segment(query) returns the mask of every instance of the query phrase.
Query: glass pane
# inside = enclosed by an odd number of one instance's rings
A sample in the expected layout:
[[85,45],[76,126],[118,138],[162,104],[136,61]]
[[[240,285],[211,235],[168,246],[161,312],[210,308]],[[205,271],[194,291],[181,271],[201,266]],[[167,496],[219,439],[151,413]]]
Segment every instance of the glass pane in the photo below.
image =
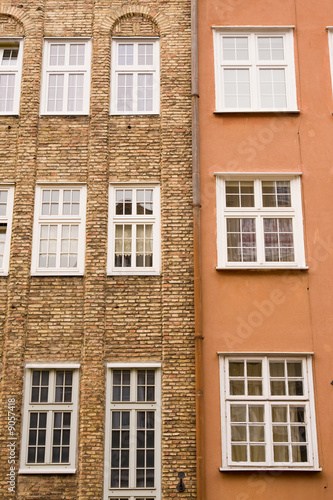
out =
[[247,460],[247,446],[245,445],[232,445],[231,449],[232,451],[232,461],[237,462],[246,462]]
[[250,461],[253,462],[264,462],[265,460],[265,446],[250,446]]
[[240,405],[232,405],[230,408],[230,414],[231,422],[246,422],[246,406]]
[[249,406],[249,422],[264,422],[264,406]]
[[234,441],[247,441],[247,439],[246,426],[239,426],[232,425],[231,428],[231,440]]
[[286,426],[273,426],[273,441],[276,442],[288,442],[288,427]]
[[274,462],[289,462],[289,455],[288,446],[274,446]]
[[242,380],[231,380],[230,383],[230,394],[233,395],[244,395],[245,393],[245,388],[244,381]]
[[229,376],[232,377],[239,377],[244,376],[244,362],[229,361]]
[[250,426],[249,429],[249,438],[250,442],[264,442],[265,440],[265,430],[264,426]]

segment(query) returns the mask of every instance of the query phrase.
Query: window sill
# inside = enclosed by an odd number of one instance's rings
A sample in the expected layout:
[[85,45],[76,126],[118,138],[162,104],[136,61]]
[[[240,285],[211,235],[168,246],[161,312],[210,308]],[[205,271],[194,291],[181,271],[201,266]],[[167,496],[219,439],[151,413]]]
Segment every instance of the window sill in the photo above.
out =
[[275,267],[267,266],[260,266],[262,267],[257,266],[235,267],[221,267],[217,266],[215,269],[218,271],[287,271],[285,270],[292,271],[305,271],[309,270],[309,266],[273,266]]
[[281,110],[277,109],[273,109],[271,110],[215,110],[214,109],[213,114],[247,114],[247,115],[251,114],[255,115],[260,114],[266,114],[283,115],[294,114],[298,115],[301,111],[297,109]]
[[107,274],[109,276],[159,276],[161,273],[158,271],[121,271],[123,272],[115,271],[108,271]]
[[270,471],[289,472],[321,472],[323,468],[317,467],[292,467],[294,466],[286,467],[280,467],[258,466],[250,466],[248,467],[232,467],[226,468],[222,467],[218,469],[221,472],[244,472],[261,471],[272,472]]
[[135,117],[142,116],[152,116],[159,117],[160,115],[160,113],[159,112],[143,113],[133,113],[135,112],[128,113],[112,112],[111,111],[110,116],[128,116],[126,117],[135,116]]
[[25,468],[21,468],[18,470],[18,474],[73,474],[77,473],[75,468],[53,467],[49,466],[47,467],[37,467]]
[[44,112],[46,113],[40,113],[40,117],[45,117],[54,116],[58,117],[59,116],[67,117],[69,118],[79,116],[84,116],[86,117],[90,115],[89,112],[79,113],[67,113],[69,112],[62,113],[56,112],[58,113],[48,113]]
[[83,272],[65,271],[34,271],[36,272],[31,272],[31,276],[36,277],[58,276],[67,276],[71,277],[76,276],[83,276],[84,274]]

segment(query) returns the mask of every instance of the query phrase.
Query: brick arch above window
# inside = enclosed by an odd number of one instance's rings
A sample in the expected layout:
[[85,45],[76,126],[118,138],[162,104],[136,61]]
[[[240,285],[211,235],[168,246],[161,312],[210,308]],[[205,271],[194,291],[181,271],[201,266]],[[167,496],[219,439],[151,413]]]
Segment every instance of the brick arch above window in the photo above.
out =
[[[22,26],[22,32],[20,33],[16,32],[11,34],[7,33],[11,36],[16,36],[20,34],[28,34],[35,29],[36,21],[30,17],[25,13],[23,9],[12,6],[9,4],[0,2],[0,19],[4,16],[8,16]],[[11,24],[14,25],[14,23]]]
[[[164,14],[157,12],[154,8],[141,5],[134,5],[132,6],[126,6],[117,10],[111,11],[110,16],[102,19],[101,22],[100,28],[111,32],[114,37],[120,34],[118,31],[114,31],[118,26],[122,27],[124,21],[124,24],[129,24],[129,20],[133,20],[133,24],[138,23],[138,20],[144,18],[146,22],[141,25],[146,29],[149,22],[155,27],[154,32],[150,35],[166,35],[171,29],[171,24],[168,18]],[[138,34],[126,34],[121,33],[121,36],[138,36]],[[144,36],[149,36],[148,33],[143,33]]]
[[22,24],[20,23],[14,18],[5,14],[0,14],[0,28],[1,36],[4,37],[11,37],[24,36],[24,29]]
[[157,25],[152,20],[141,14],[132,14],[130,15],[126,15],[117,20],[117,22],[113,26],[111,33],[112,36],[116,36],[133,37],[142,36],[146,37],[153,36],[159,36],[159,30]]

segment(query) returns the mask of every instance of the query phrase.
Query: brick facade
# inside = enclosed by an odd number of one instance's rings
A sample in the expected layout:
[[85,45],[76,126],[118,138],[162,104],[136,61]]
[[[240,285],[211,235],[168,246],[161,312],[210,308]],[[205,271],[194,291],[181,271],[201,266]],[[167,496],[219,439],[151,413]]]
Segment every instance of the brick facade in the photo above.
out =
[[[196,498],[195,473],[195,420],[192,243],[190,37],[190,1],[165,1],[124,3],[110,0],[63,2],[51,0],[0,3],[0,37],[24,37],[23,67],[19,116],[0,116],[0,183],[15,183],[15,193],[9,275],[0,278],[1,433],[0,480],[1,498],[69,500],[102,499],[104,478],[106,362],[162,362],[162,500]],[[80,363],[79,415],[76,474],[18,474],[22,418],[21,414],[25,364],[38,363]],[[155,182],[161,185],[161,238],[162,272],[157,276],[106,276],[107,252],[108,194],[109,182]],[[78,182],[87,184],[85,276],[30,276],[36,182],[56,183]],[[111,36],[156,36],[160,37],[161,95],[160,115],[109,116],[110,90]],[[40,116],[41,69],[44,37],[92,37],[90,116]],[[8,451],[7,398],[16,398],[16,493],[8,492]],[[180,494],[176,490],[178,471],[185,471],[186,491]]]

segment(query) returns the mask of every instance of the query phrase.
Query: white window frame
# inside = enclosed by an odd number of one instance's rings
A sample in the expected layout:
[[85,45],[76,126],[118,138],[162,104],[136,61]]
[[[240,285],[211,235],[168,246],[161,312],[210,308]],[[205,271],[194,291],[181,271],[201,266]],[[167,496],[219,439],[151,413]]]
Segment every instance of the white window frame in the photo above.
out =
[[[294,53],[293,32],[293,27],[261,27],[238,26],[222,27],[214,26],[213,30],[215,73],[215,99],[216,112],[230,113],[245,112],[299,112],[297,105]],[[267,108],[261,107],[260,103],[259,84],[259,69],[285,69],[286,97],[287,103],[286,107],[282,108],[271,107]],[[235,108],[227,107],[225,103],[223,87],[224,83],[223,78],[223,71],[225,68],[232,69],[248,69],[249,73],[250,95],[251,103],[250,107],[239,107]],[[283,37],[285,58],[280,61],[259,61],[257,54],[257,48],[256,39],[262,35]],[[243,37],[248,36],[249,44],[249,60],[223,60],[222,42],[223,36],[238,37]]]
[[[143,184],[139,183],[111,183],[109,190],[109,218],[108,241],[108,263],[107,272],[111,275],[156,275],[160,274],[160,263],[161,259],[160,254],[160,233],[161,229],[160,210],[160,186],[155,183],[147,183]],[[115,267],[115,228],[116,224],[128,224],[135,228],[139,224],[151,224],[153,227],[153,267],[137,267],[135,264],[135,231],[132,231],[132,252],[131,250],[132,263],[132,267]],[[153,189],[153,215],[116,215],[115,211],[116,189],[132,190],[135,192],[139,189]],[[133,198],[132,206],[135,207],[135,199]]]
[[[32,275],[83,275],[84,271],[85,243],[86,207],[86,198],[87,196],[86,185],[78,184],[49,184],[41,183],[36,186],[35,203],[35,208],[32,257],[31,272]],[[39,267],[39,260],[40,231],[43,224],[57,225],[59,233],[62,225],[73,224],[78,225],[78,242],[77,267],[67,268],[60,267],[59,263],[60,255],[60,245],[61,235],[58,233],[57,242],[56,258],[58,263],[57,267]],[[62,194],[64,190],[72,190],[70,189],[80,190],[80,208],[79,215],[56,215],[58,216],[41,215],[43,190],[59,190],[61,194],[60,196],[59,211],[61,208]]]
[[2,265],[0,268],[0,276],[4,275],[8,275],[9,268],[10,250],[11,237],[12,225],[13,209],[14,197],[14,185],[6,185],[0,184],[0,191],[7,191],[7,196],[6,211],[5,215],[0,215],[0,224],[6,224],[6,233]]
[[327,27],[328,35],[329,50],[330,60],[331,77],[332,91],[333,93],[333,27],[331,26],[329,27]]
[[[104,462],[105,466],[104,478],[104,500],[120,499],[125,498],[129,500],[146,499],[161,500],[161,363],[123,363],[107,363],[106,405],[105,434],[105,458]],[[111,411],[126,410],[131,412],[135,417],[136,411],[155,411],[155,460],[154,466],[155,474],[155,487],[141,488],[132,487],[126,488],[111,488],[110,483],[111,479],[110,474],[111,467],[110,463],[111,449]],[[112,402],[112,372],[117,369],[131,370],[131,401],[127,402]],[[137,402],[135,396],[137,371],[140,370],[155,370],[155,401],[141,402]],[[137,420],[132,419],[133,424],[130,428],[131,437],[129,442],[134,444],[130,448],[130,481],[134,486],[135,478],[135,465],[136,439],[135,432],[136,428],[135,421]]]
[[[76,471],[76,452],[78,420],[79,388],[79,371],[80,365],[72,363],[54,363],[50,364],[36,363],[31,363],[26,365],[25,370],[25,376],[23,410],[22,437],[20,468],[18,472],[24,474],[74,474]],[[51,462],[53,419],[53,413],[57,411],[71,413],[69,462],[65,464]],[[29,432],[29,416],[30,412],[47,412],[46,434],[45,455],[45,463],[41,464],[33,464],[27,462]],[[72,387],[72,402],[60,403],[54,401],[55,397],[55,376],[57,370],[69,370],[73,372]],[[31,402],[32,375],[35,370],[42,370],[49,371],[49,378],[48,403],[40,402]]]
[[[219,353],[220,379],[221,414],[222,464],[221,471],[244,470],[275,470],[320,471],[318,459],[318,452],[313,385],[312,362],[312,353]],[[265,406],[265,417],[264,424],[266,428],[265,436],[266,452],[266,462],[233,462],[231,452],[231,436],[229,414],[230,405],[236,403]],[[293,406],[294,404],[305,406],[306,410],[305,427],[306,425],[308,462],[274,462],[273,455],[272,422],[270,412],[271,406]],[[302,362],[303,382],[303,389],[304,395],[292,396],[271,396],[269,388],[269,361],[298,361]],[[228,365],[229,361],[258,361],[262,361],[262,380],[263,394],[259,396],[235,396],[229,394],[229,386]]]
[[[217,252],[218,262],[217,269],[307,269],[305,261],[303,226],[301,191],[301,173],[224,173],[215,173],[217,186]],[[293,223],[294,251],[294,261],[287,262],[283,261],[279,262],[265,262],[265,256],[264,235],[261,221],[264,217],[277,218],[291,218]],[[228,262],[227,257],[227,231],[226,222],[227,218],[254,218],[256,221],[256,237],[257,261],[251,262]],[[226,201],[225,185],[228,180],[241,181],[245,181],[250,180],[254,182],[255,207],[240,207],[232,208],[226,207],[225,199]],[[262,207],[261,185],[261,181],[290,181],[291,197],[291,207]]]
[[[91,39],[83,38],[44,38],[43,63],[41,93],[41,102],[40,115],[89,115],[90,97],[91,63]],[[69,111],[67,107],[68,103],[67,100],[68,96],[69,78],[70,74],[80,75],[84,75],[83,94],[83,106],[81,111]],[[49,75],[51,74],[64,75],[64,80],[62,110],[58,111],[48,111],[48,101]],[[68,61],[69,55],[69,48],[71,44],[84,44],[85,48],[85,61],[84,65],[71,66]],[[66,63],[63,65],[50,66],[49,62],[51,44],[65,44],[65,53]]]
[[[0,38],[0,75],[4,74],[8,74],[15,75],[14,95],[13,104],[13,109],[10,111],[0,111],[0,115],[18,115],[19,113],[20,98],[21,88],[22,68],[23,56],[23,38],[19,37],[20,38],[14,37],[16,38]],[[3,53],[3,50],[16,48],[18,46],[18,53],[17,64],[15,65],[2,66],[1,61]]]
[[[136,115],[159,114],[160,110],[160,61],[159,38],[153,37],[144,38],[136,37],[112,37],[112,48],[111,77],[111,90],[110,113],[112,115]],[[134,43],[134,55],[136,58],[139,43],[153,43],[153,55],[154,65],[144,66],[135,65],[131,66],[119,66],[117,61],[118,49],[120,43]],[[150,111],[139,111],[137,108],[137,92],[138,90],[137,77],[139,73],[152,74],[153,76],[153,109]],[[133,84],[133,111],[119,111],[117,106],[118,100],[118,73],[125,74],[133,74],[134,81]]]

